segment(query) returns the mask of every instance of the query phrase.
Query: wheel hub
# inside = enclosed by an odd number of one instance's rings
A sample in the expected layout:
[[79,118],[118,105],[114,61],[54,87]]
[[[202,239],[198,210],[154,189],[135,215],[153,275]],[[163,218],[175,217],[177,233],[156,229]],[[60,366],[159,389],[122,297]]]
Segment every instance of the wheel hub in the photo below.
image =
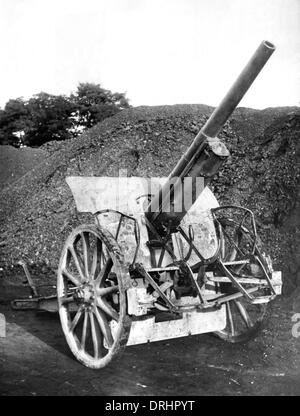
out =
[[90,283],[84,283],[82,286],[77,289],[75,293],[75,297],[78,302],[82,304],[86,307],[92,306],[94,305],[95,297],[95,293],[94,286]]

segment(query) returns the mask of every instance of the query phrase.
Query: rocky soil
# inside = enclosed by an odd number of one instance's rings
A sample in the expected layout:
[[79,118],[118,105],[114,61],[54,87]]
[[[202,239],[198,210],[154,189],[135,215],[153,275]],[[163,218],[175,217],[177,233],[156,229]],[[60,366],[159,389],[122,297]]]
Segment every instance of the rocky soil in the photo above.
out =
[[[7,184],[0,192],[0,258],[1,276],[15,275],[17,261],[24,258],[39,274],[40,270],[51,280],[54,276],[63,242],[70,231],[76,224],[89,220],[87,215],[78,214],[70,191],[65,181],[67,175],[98,176],[118,176],[119,169],[126,168],[129,176],[167,176],[212,111],[211,107],[200,105],[177,105],[158,107],[139,107],[124,111],[94,127],[78,138],[64,142],[51,142],[38,150],[48,156],[18,179],[11,183],[5,178],[6,172],[1,172],[3,182]],[[275,262],[275,267],[283,270],[286,292],[292,291],[300,284],[299,217],[300,189],[299,185],[300,167],[300,107],[286,107],[261,110],[238,108],[227,123],[219,137],[225,141],[231,152],[230,158],[214,180],[211,186],[221,202],[243,204],[253,209],[257,218],[259,231]]]
[[35,166],[42,162],[49,153],[44,149],[38,148],[34,149],[25,147],[18,149],[14,147],[6,145],[2,145],[0,148],[0,191],[6,186],[14,182]]

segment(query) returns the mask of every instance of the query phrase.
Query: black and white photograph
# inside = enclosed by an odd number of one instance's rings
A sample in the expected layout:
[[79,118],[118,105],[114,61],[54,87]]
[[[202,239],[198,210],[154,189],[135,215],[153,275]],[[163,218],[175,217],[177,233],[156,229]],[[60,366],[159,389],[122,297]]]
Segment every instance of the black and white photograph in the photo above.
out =
[[100,411],[109,414],[121,411],[131,414],[177,412],[199,413],[202,396],[300,396],[300,0],[0,0],[0,397],[98,396]]

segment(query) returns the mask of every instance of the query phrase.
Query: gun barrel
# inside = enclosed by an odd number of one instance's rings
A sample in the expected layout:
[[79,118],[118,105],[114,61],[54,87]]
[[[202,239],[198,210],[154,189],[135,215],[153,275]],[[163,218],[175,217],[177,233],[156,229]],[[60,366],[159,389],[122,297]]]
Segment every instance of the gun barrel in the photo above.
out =
[[[168,214],[164,208],[166,204],[169,208],[174,202],[174,196],[177,184],[187,177],[192,177],[192,205],[202,190],[194,189],[196,183],[195,178],[200,176],[205,177],[205,185],[214,176],[229,153],[225,146],[216,136],[239,103],[251,85],[274,51],[275,47],[270,41],[263,41],[259,46],[250,60],[247,64],[226,95],[199,132],[190,146],[175,166],[161,190],[153,197],[147,209],[146,213],[147,217],[156,228],[160,228],[161,224],[168,222],[175,218],[175,222],[179,223],[190,207],[184,207],[181,212]],[[211,157],[206,157],[209,152]]]
[[210,137],[216,137],[219,132],[252,84],[255,79],[274,51],[275,47],[273,44],[267,41],[263,41],[259,46],[254,54],[219,105],[214,111],[203,127],[197,135],[191,145],[175,167],[169,176],[169,178],[181,176],[182,173],[187,170],[187,162],[193,161],[196,157],[196,153],[203,140],[203,135]]

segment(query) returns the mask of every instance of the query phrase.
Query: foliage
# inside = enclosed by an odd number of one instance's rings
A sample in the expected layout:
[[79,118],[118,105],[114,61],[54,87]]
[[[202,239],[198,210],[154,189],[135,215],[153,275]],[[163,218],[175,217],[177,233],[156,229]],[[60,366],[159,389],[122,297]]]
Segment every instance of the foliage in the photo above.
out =
[[84,130],[113,115],[125,108],[129,108],[129,103],[124,93],[113,93],[109,90],[103,89],[99,84],[85,83],[80,83],[75,94],[69,96],[61,95],[53,95],[43,92],[35,95],[26,101],[22,98],[9,100],[4,109],[0,111],[0,144],[9,144],[16,147],[24,145],[36,147],[53,140],[58,141],[69,139],[78,135]]
[[102,121],[106,118],[114,115],[121,110],[129,107],[129,103],[124,94],[120,93],[113,93],[110,91],[104,89],[99,85],[88,83],[80,83],[77,89],[77,93],[71,96],[71,98],[76,107],[76,114],[79,125],[88,128]]
[[10,144],[17,147],[20,145],[20,136],[22,136],[21,132],[26,132],[30,125],[28,114],[28,110],[26,104],[22,98],[12,99],[8,101],[4,109],[5,110],[0,110],[0,144]]
[[64,140],[72,137],[71,129],[73,126],[73,121],[71,117],[75,108],[68,98],[61,95],[57,96],[41,92],[30,99],[27,103],[28,117],[30,126],[25,133],[23,140],[23,144],[31,146],[39,146],[44,143],[51,140]]

